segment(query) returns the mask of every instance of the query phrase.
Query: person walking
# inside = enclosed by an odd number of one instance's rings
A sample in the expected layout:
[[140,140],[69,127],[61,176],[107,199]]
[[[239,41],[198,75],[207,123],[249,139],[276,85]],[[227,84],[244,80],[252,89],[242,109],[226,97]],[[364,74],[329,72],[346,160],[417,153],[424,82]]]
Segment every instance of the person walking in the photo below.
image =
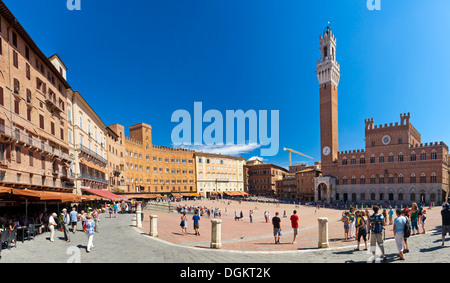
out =
[[49,218],[48,226],[50,231],[50,242],[54,242],[54,237],[55,231],[57,224],[56,220],[55,219],[57,218],[57,214],[56,213],[52,213],[52,214]]
[[77,213],[76,208],[75,205],[72,209],[72,211],[70,213],[70,217],[72,229],[73,234],[75,234],[77,228],[78,216],[78,211]]
[[61,225],[63,229],[65,240],[66,242],[70,242],[70,239],[68,231],[68,225],[70,225],[70,217],[68,213],[66,208],[63,209]]
[[355,248],[355,251],[359,251],[359,249],[361,237],[363,238],[365,246],[364,250],[367,250],[367,237],[366,239],[367,232],[367,228],[366,221],[364,218],[364,212],[362,211],[357,211],[356,223],[357,235],[357,248]]
[[355,217],[355,212],[353,207],[350,207],[350,212],[348,216],[349,218],[349,238],[352,238],[356,236],[355,234],[356,234]]
[[[94,226],[94,230],[97,234],[99,231],[99,213],[97,208],[94,208],[94,210],[92,214],[92,217],[94,221],[95,227]],[[85,217],[85,222],[86,220],[86,215]],[[84,223],[83,226],[84,228]]]
[[188,227],[186,213],[183,213],[182,217],[181,215],[181,220],[180,224],[182,231],[182,235],[187,235],[187,225]]
[[444,206],[442,212],[441,210],[442,224],[442,246],[445,246],[445,237],[447,234],[448,232],[450,235],[450,204],[448,203],[447,202]]
[[92,247],[93,249],[94,247],[93,240],[95,232],[95,224],[93,220],[92,221],[92,216],[90,213],[86,216],[86,220],[87,219],[85,224],[86,226],[86,234],[88,238],[88,242],[86,250],[89,253]]
[[253,223],[253,212],[251,209],[249,212],[250,223]]
[[280,213],[276,212],[274,217],[272,219],[273,230],[274,236],[275,244],[279,244],[280,243],[281,231],[281,220],[278,216],[279,214]]
[[198,212],[199,211],[195,210],[195,215],[194,213],[193,219],[192,217],[194,223],[193,223],[195,232],[195,236],[196,235],[200,236],[199,229],[199,225],[200,215],[199,217]]
[[397,217],[394,221],[393,225],[394,236],[398,251],[398,259],[401,260],[405,260],[404,253],[404,231],[407,221],[406,217],[402,215],[402,211],[399,209],[397,209],[396,212]]
[[295,209],[293,212],[293,214],[290,218],[291,222],[291,226],[292,226],[294,234],[292,244],[295,244],[296,242],[296,238],[298,234],[299,222],[299,218]]
[[[406,232],[403,237],[404,241],[404,247],[403,251],[404,255],[405,253],[409,253],[409,246],[407,240],[409,238],[410,234],[406,234]],[[402,216],[405,217],[406,221],[409,223],[410,223],[410,219],[405,210],[404,210],[402,211],[401,212]]]
[[268,223],[268,212],[266,211],[265,210],[264,215],[266,223]]
[[383,231],[385,224],[385,220],[382,214],[378,213],[379,209],[379,207],[374,205],[373,209],[374,213],[369,217],[371,236],[371,240],[370,247],[371,245],[371,250],[374,256],[374,260],[375,262],[376,247],[377,243],[382,253],[382,258],[384,262],[386,259],[384,248]]

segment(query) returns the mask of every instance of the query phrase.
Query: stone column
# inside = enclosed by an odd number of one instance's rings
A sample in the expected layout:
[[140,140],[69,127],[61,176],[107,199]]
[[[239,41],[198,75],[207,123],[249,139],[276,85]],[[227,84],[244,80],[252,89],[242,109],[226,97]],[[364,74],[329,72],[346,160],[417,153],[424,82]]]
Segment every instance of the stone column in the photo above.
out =
[[158,236],[157,229],[157,215],[150,215],[150,231],[149,235],[153,237],[157,237]]
[[136,227],[140,228],[142,227],[141,214],[142,213],[141,209],[140,204],[137,204],[136,215]]
[[318,218],[319,236],[318,248],[329,248],[328,233],[328,218]]
[[222,248],[221,237],[221,224],[222,220],[218,219],[215,219],[211,220],[212,227],[211,225],[212,232],[211,230],[211,241],[210,248],[216,249],[220,249]]

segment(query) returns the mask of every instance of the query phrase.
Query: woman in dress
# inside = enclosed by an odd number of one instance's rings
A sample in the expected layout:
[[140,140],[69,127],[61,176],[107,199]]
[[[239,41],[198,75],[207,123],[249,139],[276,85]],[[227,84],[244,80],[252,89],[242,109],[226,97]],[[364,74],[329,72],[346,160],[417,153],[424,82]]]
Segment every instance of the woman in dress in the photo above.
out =
[[182,218],[181,216],[181,221],[180,225],[182,229],[182,235],[187,235],[187,225],[188,227],[186,213],[183,213]]

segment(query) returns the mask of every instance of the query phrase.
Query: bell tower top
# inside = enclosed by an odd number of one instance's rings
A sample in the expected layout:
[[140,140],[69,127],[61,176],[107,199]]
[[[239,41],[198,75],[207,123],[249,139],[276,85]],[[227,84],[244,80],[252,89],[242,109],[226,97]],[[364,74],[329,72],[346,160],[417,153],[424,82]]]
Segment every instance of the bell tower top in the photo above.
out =
[[320,85],[321,84],[329,82],[333,82],[336,86],[339,84],[340,74],[340,66],[336,60],[336,39],[329,26],[328,25],[321,36],[320,34],[320,41],[321,59],[317,61],[317,67],[316,71]]

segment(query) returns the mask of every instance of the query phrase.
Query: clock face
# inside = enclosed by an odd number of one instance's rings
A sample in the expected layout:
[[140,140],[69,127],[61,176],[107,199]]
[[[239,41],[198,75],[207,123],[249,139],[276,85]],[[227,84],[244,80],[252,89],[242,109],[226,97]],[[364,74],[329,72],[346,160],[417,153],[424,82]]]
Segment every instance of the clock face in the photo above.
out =
[[390,144],[391,140],[391,137],[389,135],[385,135],[382,139],[382,143],[385,145],[386,145]]
[[323,148],[323,153],[326,157],[327,156],[331,153],[331,149],[327,146]]

